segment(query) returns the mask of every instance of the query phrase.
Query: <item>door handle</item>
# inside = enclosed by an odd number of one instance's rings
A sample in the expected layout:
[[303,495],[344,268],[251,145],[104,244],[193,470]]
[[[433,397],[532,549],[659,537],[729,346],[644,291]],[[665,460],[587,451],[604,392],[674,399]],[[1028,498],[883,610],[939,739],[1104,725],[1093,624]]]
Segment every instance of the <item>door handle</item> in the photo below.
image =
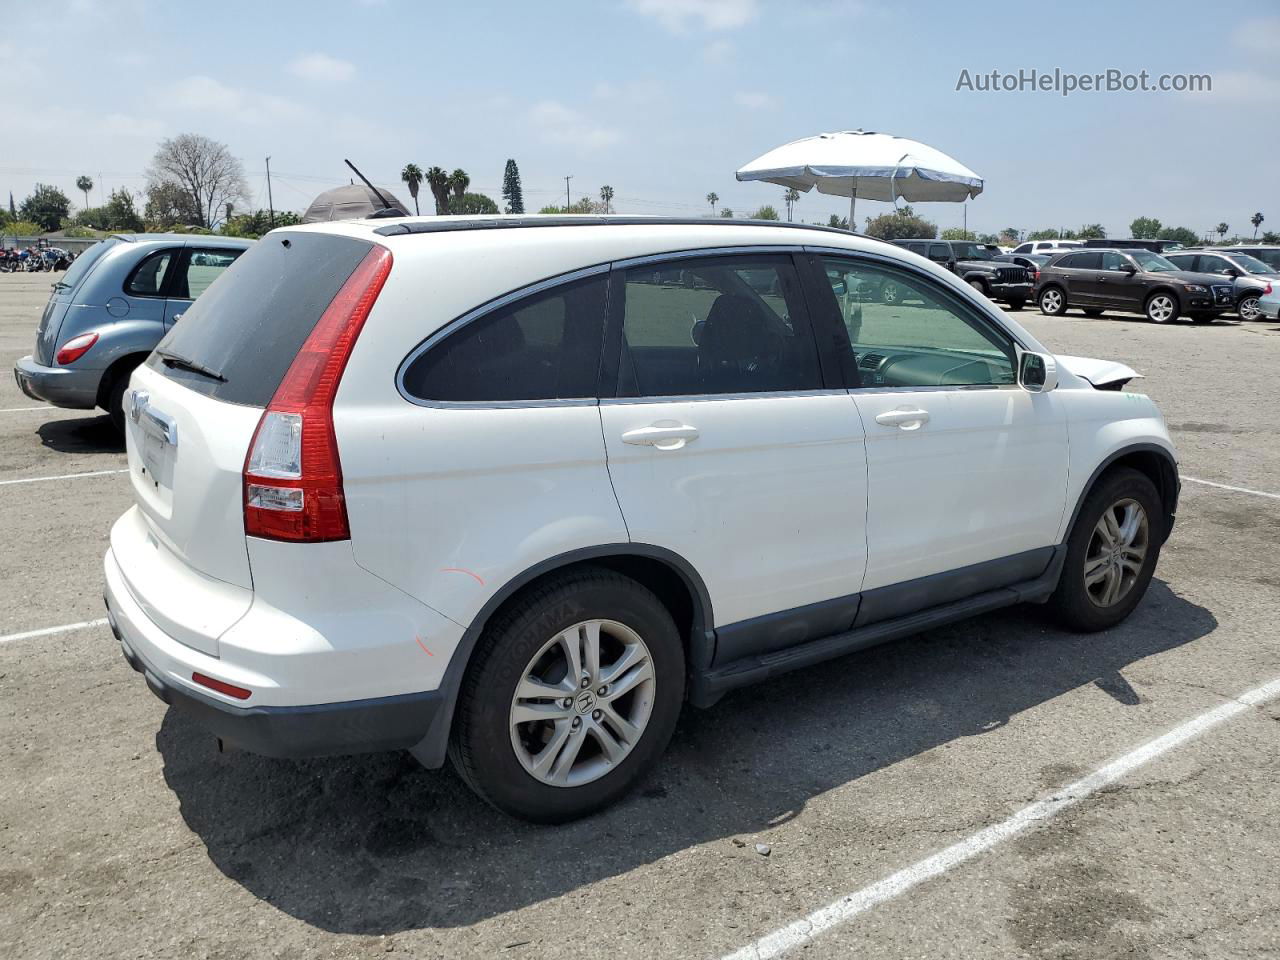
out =
[[914,430],[930,420],[930,414],[925,410],[917,408],[900,408],[878,414],[875,418],[877,423],[887,426],[897,426],[904,430]]
[[627,431],[622,434],[622,442],[635,445],[649,445],[661,450],[674,450],[682,448],[685,444],[697,438],[699,433],[695,427],[670,421],[665,421]]

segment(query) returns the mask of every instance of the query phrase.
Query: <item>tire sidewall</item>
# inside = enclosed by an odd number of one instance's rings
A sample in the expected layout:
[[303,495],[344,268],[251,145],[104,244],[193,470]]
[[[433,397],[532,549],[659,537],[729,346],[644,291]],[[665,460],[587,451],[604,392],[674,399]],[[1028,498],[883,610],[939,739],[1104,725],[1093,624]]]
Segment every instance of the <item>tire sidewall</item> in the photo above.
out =
[[[1149,321],[1156,324],[1169,324],[1178,320],[1181,313],[1179,301],[1175,295],[1165,292],[1158,292],[1151,295],[1144,305],[1144,314]],[[1151,310],[1152,305],[1155,300],[1162,297],[1170,300],[1172,304],[1172,312],[1167,318],[1159,319],[1153,316]]]
[[[1060,287],[1055,286],[1046,289],[1041,292],[1038,299],[1038,303],[1043,314],[1050,316],[1061,316],[1067,309],[1065,293]],[[1051,293],[1056,293],[1059,298],[1057,309],[1049,309],[1045,304],[1046,296]]]
[[[668,612],[651,592],[619,575],[574,582],[537,596],[537,603],[506,621],[479,663],[473,695],[462,707],[466,712],[458,731],[468,738],[468,773],[486,799],[503,811],[537,822],[555,823],[580,817],[615,802],[658,759],[671,737],[683,702],[685,675],[683,643]],[[540,782],[526,771],[515,754],[510,738],[509,713],[516,686],[536,653],[557,633],[581,621],[607,618],[624,624],[639,634],[648,647],[655,674],[654,706],[640,741],[615,769],[594,781],[577,787],[555,787]]]

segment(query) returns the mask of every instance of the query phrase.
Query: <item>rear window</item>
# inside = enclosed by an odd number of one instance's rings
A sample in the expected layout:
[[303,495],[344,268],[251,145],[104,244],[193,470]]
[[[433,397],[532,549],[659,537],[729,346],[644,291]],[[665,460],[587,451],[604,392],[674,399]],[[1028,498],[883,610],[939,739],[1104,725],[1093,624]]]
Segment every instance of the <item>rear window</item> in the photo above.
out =
[[[195,391],[225,402],[266,407],[300,348],[335,295],[372,246],[366,241],[320,233],[289,232],[269,236],[248,250],[184,312],[183,318],[165,335],[147,361],[153,369]],[[166,356],[181,358],[183,365],[165,362]],[[204,368],[208,373],[195,372],[190,366]]]
[[88,274],[92,268],[110,248],[123,242],[116,238],[111,238],[89,247],[73,261],[57,284],[57,289],[63,291],[73,291]]

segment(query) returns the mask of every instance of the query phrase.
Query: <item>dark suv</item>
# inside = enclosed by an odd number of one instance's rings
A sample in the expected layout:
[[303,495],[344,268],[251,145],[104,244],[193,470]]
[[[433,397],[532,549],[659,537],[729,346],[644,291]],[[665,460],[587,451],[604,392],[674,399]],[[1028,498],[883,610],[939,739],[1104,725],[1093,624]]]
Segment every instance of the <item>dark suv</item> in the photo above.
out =
[[971,241],[952,241],[928,239],[902,239],[894,243],[929,259],[950,270],[990,299],[1007,303],[1012,310],[1020,310],[1032,295],[1033,287],[1029,272],[1025,267],[996,259],[1002,254],[998,247]]
[[1070,308],[1081,308],[1087,316],[1098,316],[1107,310],[1144,314],[1153,323],[1169,323],[1186,313],[1195,323],[1209,323],[1220,313],[1235,309],[1232,281],[1222,276],[1184,271],[1162,256],[1144,249],[1103,249],[1074,251],[1060,254],[1041,269],[1035,295],[1043,314],[1059,316]]

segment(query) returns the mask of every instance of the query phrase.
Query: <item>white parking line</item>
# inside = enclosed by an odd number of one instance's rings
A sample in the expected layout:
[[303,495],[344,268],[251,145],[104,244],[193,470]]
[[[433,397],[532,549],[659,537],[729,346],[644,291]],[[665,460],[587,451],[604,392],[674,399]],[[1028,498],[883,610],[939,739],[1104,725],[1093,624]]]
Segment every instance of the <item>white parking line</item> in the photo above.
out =
[[895,897],[974,858],[980,854],[1076,804],[1156,758],[1245,711],[1280,696],[1280,677],[1190,720],[1113,761],[1046,798],[1020,810],[1011,817],[865,888],[850,894],[726,956],[723,960],[770,960],[813,940],[818,936]]
[[46,636],[83,629],[94,628],[105,625],[109,622],[105,617],[99,619],[39,629],[2,636],[0,636],[0,644]]
[[62,475],[16,479],[0,481],[0,486],[48,481],[73,479],[127,473],[128,468],[87,472]]
[[1183,476],[1181,479],[1187,481],[1225,490],[1280,500],[1280,494],[1272,493],[1219,483],[1187,476]]
[[47,411],[52,409],[54,409],[46,405],[41,406],[37,406],[17,408],[10,408],[0,409],[0,413],[8,413],[34,411],[43,410]]

